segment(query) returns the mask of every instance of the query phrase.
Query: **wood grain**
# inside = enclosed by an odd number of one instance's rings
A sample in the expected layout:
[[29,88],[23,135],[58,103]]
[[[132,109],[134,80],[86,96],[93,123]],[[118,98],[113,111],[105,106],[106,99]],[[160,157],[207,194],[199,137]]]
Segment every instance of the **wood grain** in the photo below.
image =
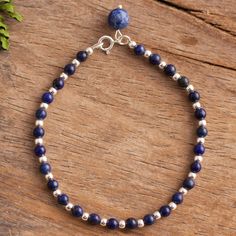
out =
[[[233,0],[221,1],[188,1],[184,0],[162,1],[145,0],[109,1],[86,0],[61,2],[56,0],[24,1],[15,0],[16,5],[25,18],[22,24],[11,23],[11,48],[9,52],[0,52],[0,79],[1,83],[0,96],[0,146],[1,150],[0,181],[0,235],[22,236],[41,235],[142,235],[189,236],[193,235],[228,236],[236,235],[236,80],[236,40],[235,5]],[[38,164],[33,154],[32,131],[34,124],[34,113],[39,104],[41,94],[50,87],[51,82],[61,71],[64,65],[73,58],[77,50],[84,49],[96,42],[101,35],[114,33],[106,24],[107,13],[119,4],[123,4],[130,14],[132,20],[129,27],[124,32],[131,36],[135,41],[143,43],[152,51],[159,52],[166,61],[175,64],[181,73],[189,77],[202,96],[201,103],[207,108],[209,136],[206,143],[207,151],[204,162],[204,167],[197,180],[197,187],[187,195],[183,204],[167,219],[160,220],[156,225],[132,232],[110,232],[100,227],[91,227],[73,218],[57,204],[46,188],[44,180],[38,172]],[[188,172],[189,166],[193,159],[192,149],[195,141],[194,133],[196,128],[191,105],[187,100],[186,95],[176,84],[150,65],[143,59],[134,57],[128,49],[116,46],[109,56],[97,51],[79,70],[77,74],[68,81],[65,89],[57,95],[55,102],[50,108],[45,127],[47,131],[45,141],[47,148],[47,155],[53,167],[54,176],[59,180],[62,189],[70,195],[72,201],[80,204],[89,212],[95,211],[105,217],[125,218],[130,216],[141,217],[148,212],[152,212],[170,200],[170,196],[177,190]]]

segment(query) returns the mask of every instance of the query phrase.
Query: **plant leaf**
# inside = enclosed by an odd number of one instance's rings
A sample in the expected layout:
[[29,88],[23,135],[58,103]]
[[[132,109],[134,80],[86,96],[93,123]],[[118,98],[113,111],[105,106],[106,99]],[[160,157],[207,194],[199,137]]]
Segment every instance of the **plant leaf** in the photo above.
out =
[[13,18],[20,22],[24,19],[23,18],[19,13],[15,12],[11,13],[12,12],[8,12],[8,15]]
[[1,4],[0,9],[9,13],[14,13],[14,7],[11,3],[7,3],[2,5]]
[[2,28],[6,30],[7,30],[7,25],[0,21],[0,30]]
[[1,29],[0,30],[0,36],[5,36],[3,37],[9,38],[9,32],[7,30]]
[[3,49],[8,50],[9,48],[9,40],[6,38],[2,36],[1,38],[0,36],[0,39],[1,45]]

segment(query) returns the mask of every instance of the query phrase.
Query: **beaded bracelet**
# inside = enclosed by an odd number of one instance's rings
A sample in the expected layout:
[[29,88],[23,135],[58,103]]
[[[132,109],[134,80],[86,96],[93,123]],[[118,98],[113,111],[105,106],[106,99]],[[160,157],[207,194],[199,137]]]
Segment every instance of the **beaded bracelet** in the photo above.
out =
[[[108,22],[110,26],[116,30],[114,40],[112,37],[105,35],[100,38],[96,44],[83,51],[78,52],[75,59],[69,64],[65,66],[64,71],[59,78],[55,79],[52,86],[49,91],[43,94],[41,106],[36,112],[36,126],[34,129],[33,134],[35,138],[35,155],[39,158],[40,166],[40,171],[45,177],[47,181],[47,185],[57,199],[58,203],[64,206],[66,210],[71,212],[74,217],[80,218],[92,225],[100,225],[108,228],[109,229],[125,228],[130,229],[140,228],[147,225],[151,225],[160,218],[169,216],[172,211],[176,209],[177,205],[183,203],[183,196],[187,194],[187,192],[195,186],[195,181],[196,175],[201,169],[201,163],[203,159],[203,155],[205,151],[204,142],[208,132],[206,126],[206,112],[201,106],[199,102],[200,98],[199,94],[189,82],[188,78],[177,73],[174,65],[168,64],[162,60],[159,54],[155,54],[150,51],[145,49],[143,45],[138,45],[128,36],[122,34],[120,30],[128,26],[129,20],[129,14],[120,6],[112,11],[111,11],[108,17]],[[74,205],[69,201],[69,197],[59,189],[59,184],[54,178],[51,172],[51,167],[47,160],[45,147],[43,144],[43,137],[45,132],[43,128],[44,119],[46,118],[48,106],[52,103],[57,92],[63,88],[66,80],[75,73],[76,69],[82,62],[86,61],[89,56],[93,54],[94,49],[100,49],[108,54],[115,44],[122,45],[127,45],[133,50],[135,55],[139,56],[143,56],[148,59],[151,64],[161,69],[169,77],[178,82],[179,85],[187,91],[189,99],[193,104],[195,116],[199,121],[197,131],[197,143],[194,147],[194,151],[195,157],[190,169],[191,170],[187,177],[183,182],[182,187],[173,195],[169,204],[163,206],[158,210],[151,214],[147,214],[141,219],[129,218],[125,220],[118,220],[114,218],[107,219],[101,217],[95,213],[90,214],[84,211],[80,205]]]

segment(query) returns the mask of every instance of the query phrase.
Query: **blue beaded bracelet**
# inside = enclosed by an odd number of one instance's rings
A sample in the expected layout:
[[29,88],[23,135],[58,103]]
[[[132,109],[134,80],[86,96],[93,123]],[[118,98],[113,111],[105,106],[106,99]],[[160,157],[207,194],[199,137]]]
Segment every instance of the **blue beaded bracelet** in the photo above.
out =
[[[196,174],[202,169],[201,164],[205,150],[204,144],[205,138],[208,133],[206,126],[206,112],[201,106],[199,102],[200,98],[199,94],[190,83],[188,78],[177,73],[174,65],[168,64],[162,60],[160,55],[153,53],[145,48],[142,44],[137,44],[128,36],[122,34],[120,30],[128,26],[129,20],[129,14],[120,6],[111,12],[108,17],[108,22],[110,26],[116,30],[114,40],[112,37],[105,35],[100,38],[97,43],[83,51],[78,52],[75,59],[70,63],[64,67],[64,71],[58,78],[54,80],[51,88],[42,95],[42,102],[39,109],[35,112],[36,120],[36,126],[33,131],[33,134],[35,138],[35,155],[39,158],[40,166],[40,172],[46,177],[48,189],[52,191],[55,198],[57,198],[58,203],[64,206],[66,210],[71,212],[74,217],[80,218],[92,225],[100,225],[112,230],[120,228],[121,229],[133,229],[140,228],[154,224],[155,221],[163,217],[168,217],[177,206],[183,202],[184,196],[191,189],[195,186],[195,182]],[[164,73],[178,83],[180,87],[181,87],[187,91],[189,99],[193,104],[195,116],[198,121],[197,136],[197,143],[194,147],[193,151],[195,155],[194,161],[190,167],[190,172],[180,188],[172,197],[170,202],[152,213],[146,215],[140,219],[132,218],[132,217],[125,220],[118,220],[112,217],[108,219],[102,218],[96,213],[86,213],[81,206],[70,203],[69,197],[59,189],[59,183],[54,178],[51,172],[51,167],[47,160],[46,153],[46,149],[43,143],[43,137],[45,133],[43,126],[44,120],[47,116],[47,107],[54,101],[54,97],[60,89],[62,89],[66,80],[76,72],[76,68],[83,62],[85,62],[95,49],[100,49],[108,54],[115,44],[122,45],[127,45],[133,50],[135,55],[139,56],[143,56],[148,59],[151,64],[164,71]],[[104,45],[108,42],[108,46]]]

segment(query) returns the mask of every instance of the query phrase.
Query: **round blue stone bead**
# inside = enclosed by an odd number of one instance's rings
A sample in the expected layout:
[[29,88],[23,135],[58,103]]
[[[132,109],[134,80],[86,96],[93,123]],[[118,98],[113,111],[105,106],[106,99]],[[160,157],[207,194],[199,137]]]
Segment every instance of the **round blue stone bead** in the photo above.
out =
[[76,217],[82,217],[83,213],[83,209],[78,205],[75,205],[72,209],[72,215]]
[[189,177],[190,178],[185,179],[183,183],[183,187],[188,190],[192,189],[193,187],[194,189],[195,183],[195,182],[193,178]]
[[181,204],[183,201],[183,194],[179,192],[175,193],[172,197],[172,201],[176,204]]
[[164,69],[165,74],[169,76],[173,76],[176,72],[176,69],[174,65],[170,64],[168,64]]
[[166,217],[170,215],[171,211],[171,208],[167,205],[163,206],[162,206],[159,211],[162,217]]
[[200,99],[200,94],[196,91],[192,91],[194,92],[190,92],[189,95],[189,99],[191,102],[195,102],[194,103],[199,101]]
[[136,47],[135,45],[134,51],[136,55],[140,56],[144,55],[145,51],[145,49],[143,45],[137,45]]
[[54,80],[53,83],[53,87],[57,90],[59,90],[63,88],[64,86],[64,79],[62,78],[58,78]]
[[100,216],[97,214],[93,213],[89,215],[88,222],[89,223],[92,225],[96,225],[100,224],[101,220]]
[[33,134],[35,138],[39,138],[44,136],[45,132],[43,128],[39,126],[35,127],[35,129],[33,130]]
[[51,171],[51,167],[50,164],[46,163],[42,163],[40,166],[40,172],[45,175],[49,173]]
[[109,220],[108,218],[107,225],[106,223],[107,228],[113,230],[118,228],[119,226],[119,222],[114,218],[110,218]]
[[57,190],[59,186],[59,185],[57,181],[53,179],[54,180],[49,180],[47,184],[48,188],[53,191]]
[[154,216],[152,214],[148,214],[144,216],[143,220],[145,225],[150,225],[154,224],[155,220]]
[[123,9],[118,8],[111,11],[108,17],[108,24],[113,28],[117,30],[120,29],[122,29],[128,26],[129,20],[129,16],[127,12]]
[[206,111],[202,108],[197,108],[195,112],[195,117],[199,120],[205,119],[206,115]]
[[194,153],[197,155],[203,155],[205,151],[205,148],[203,144],[201,143],[199,143],[195,145],[194,149]]
[[36,156],[40,157],[44,155],[46,152],[46,148],[42,145],[37,145],[34,150]]
[[59,204],[63,205],[67,205],[69,202],[69,197],[65,194],[60,194],[62,195],[58,195],[57,200]]
[[54,98],[53,99],[53,94],[49,92],[47,92],[43,94],[42,98],[42,102],[49,104],[52,103]]
[[126,221],[126,228],[130,229],[134,229],[138,227],[138,223],[136,219],[134,218],[128,218]]
[[86,61],[87,57],[88,57],[88,53],[85,51],[82,51],[78,52],[76,57],[78,61],[82,62]]
[[149,58],[149,62],[154,65],[159,65],[161,62],[161,58],[159,54],[151,54]]
[[189,84],[189,79],[187,77],[183,76],[181,76],[178,80],[178,82],[179,86],[183,88],[187,88]]
[[198,161],[194,161],[191,166],[191,170],[193,173],[197,173],[201,171],[201,163]]
[[35,115],[37,119],[42,120],[46,118],[47,117],[47,113],[45,109],[44,108],[40,108],[36,111]]
[[64,67],[64,71],[68,76],[69,74],[69,76],[74,74],[76,70],[76,66],[73,64],[69,64]]
[[197,136],[200,137],[206,137],[208,133],[208,131],[206,127],[204,126],[199,126],[197,130]]

